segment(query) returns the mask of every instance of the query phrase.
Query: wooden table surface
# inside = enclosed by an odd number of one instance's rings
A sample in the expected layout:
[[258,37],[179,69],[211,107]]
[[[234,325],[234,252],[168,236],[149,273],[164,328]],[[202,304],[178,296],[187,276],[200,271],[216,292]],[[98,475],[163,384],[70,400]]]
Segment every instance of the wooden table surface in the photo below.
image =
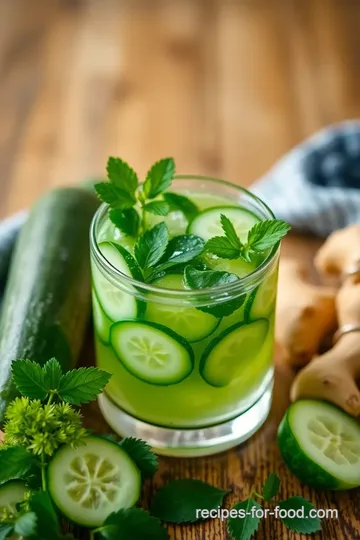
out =
[[[175,157],[179,172],[216,175],[247,187],[294,145],[323,125],[360,115],[360,3],[356,0],[158,0],[0,0],[0,217],[29,205],[49,186],[73,183],[86,176],[103,174],[107,155],[122,155],[142,174],[155,159],[169,154]],[[281,497],[301,494],[311,499],[320,508],[338,508],[339,520],[324,520],[323,531],[316,539],[360,539],[360,490],[341,493],[317,493],[302,485],[286,470],[276,445],[277,426],[288,404],[288,389],[293,375],[278,362],[273,410],[264,427],[248,442],[235,450],[213,457],[189,460],[161,459],[161,468],[154,481],[155,487],[172,478],[185,477],[200,478],[220,487],[234,489],[229,502],[246,498],[253,484],[259,486],[270,471],[276,471],[282,479]],[[169,527],[171,539],[201,540],[226,539],[225,525],[217,520],[189,527]],[[286,531],[278,520],[263,520],[256,538],[270,540],[306,538]],[[310,259],[319,243],[316,239],[291,237],[284,246],[285,252]],[[89,424],[107,430],[95,405],[86,415]],[[149,501],[154,486],[146,484],[144,502]]]

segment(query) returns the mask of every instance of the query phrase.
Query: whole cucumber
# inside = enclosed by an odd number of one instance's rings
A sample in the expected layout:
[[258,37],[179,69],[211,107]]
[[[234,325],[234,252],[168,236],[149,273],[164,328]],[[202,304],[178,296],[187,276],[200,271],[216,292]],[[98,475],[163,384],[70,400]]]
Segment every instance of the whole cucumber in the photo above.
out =
[[7,404],[18,394],[11,380],[11,363],[18,358],[28,358],[42,364],[52,357],[56,357],[66,371],[75,365],[81,348],[91,308],[90,299],[89,234],[90,223],[99,203],[95,196],[80,188],[60,188],[49,192],[36,203],[20,233],[12,260],[0,317],[0,425],[3,420]]

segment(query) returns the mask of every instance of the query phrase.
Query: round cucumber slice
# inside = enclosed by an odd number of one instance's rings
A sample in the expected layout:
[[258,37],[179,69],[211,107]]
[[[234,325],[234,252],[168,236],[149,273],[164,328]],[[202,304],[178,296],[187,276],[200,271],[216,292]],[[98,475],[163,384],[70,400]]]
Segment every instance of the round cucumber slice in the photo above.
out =
[[92,295],[93,317],[94,323],[94,327],[99,337],[104,344],[108,344],[110,335],[110,328],[113,323],[105,313],[102,308],[97,297],[95,290],[93,288]]
[[85,444],[75,449],[67,445],[62,446],[55,454],[48,467],[48,489],[55,504],[64,515],[73,522],[86,527],[96,527],[101,525],[110,513],[133,506],[140,497],[141,485],[141,475],[135,464],[121,447],[115,443],[99,437],[92,436],[85,439]]
[[180,383],[192,372],[194,365],[194,354],[190,345],[186,340],[165,326],[149,322],[122,321],[113,325],[110,334],[110,340],[115,353],[122,364],[132,375],[145,382],[156,385],[170,385]]
[[16,513],[16,504],[24,500],[25,496],[29,490],[26,486],[24,482],[16,480],[12,480],[0,486],[0,511],[5,509],[12,513]]
[[[218,326],[221,320],[210,314],[201,311],[193,307],[186,306],[181,307],[152,302],[148,302],[146,316],[147,320],[166,326],[189,341],[192,342],[200,341],[214,332]],[[153,286],[181,290],[185,289],[182,274],[167,275],[153,282]]]
[[249,296],[245,306],[245,316],[246,320],[256,320],[256,319],[269,317],[274,310],[277,291],[277,282],[278,274],[277,269],[271,273]]
[[360,424],[354,418],[335,406],[327,402],[311,400],[302,400],[290,405],[279,427],[278,434],[278,440],[280,451],[285,462],[293,474],[305,483],[319,489],[342,490],[360,486]]
[[209,384],[216,387],[223,387],[229,385],[233,380],[238,378],[244,368],[260,351],[264,343],[268,330],[269,325],[267,319],[260,319],[249,324],[237,324],[227,329],[210,343],[204,352],[200,362],[200,372],[205,381]]
[[222,228],[220,220],[221,214],[223,214],[231,220],[241,241],[245,241],[247,237],[247,234],[251,227],[260,221],[258,217],[250,211],[240,206],[219,206],[205,210],[197,215],[190,224],[188,228],[188,233],[196,235],[202,238],[206,241],[215,236],[223,236],[224,232]]
[[[143,317],[146,307],[146,303],[138,299],[131,292],[126,292],[113,285],[99,269],[93,264],[92,272],[95,291],[102,309],[109,319],[116,321],[124,319]],[[135,279],[141,281],[143,280],[140,268],[131,254],[122,246],[113,242],[105,242],[98,245],[100,250],[109,263],[122,273]]]

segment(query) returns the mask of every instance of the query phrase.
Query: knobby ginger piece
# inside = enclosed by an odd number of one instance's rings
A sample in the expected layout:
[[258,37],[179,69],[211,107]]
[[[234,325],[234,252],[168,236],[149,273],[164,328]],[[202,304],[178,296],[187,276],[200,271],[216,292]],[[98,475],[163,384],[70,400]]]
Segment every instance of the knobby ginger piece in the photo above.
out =
[[339,277],[348,272],[360,271],[360,223],[338,230],[331,234],[318,251],[315,257],[314,262],[316,268],[319,274],[324,278],[335,276]]

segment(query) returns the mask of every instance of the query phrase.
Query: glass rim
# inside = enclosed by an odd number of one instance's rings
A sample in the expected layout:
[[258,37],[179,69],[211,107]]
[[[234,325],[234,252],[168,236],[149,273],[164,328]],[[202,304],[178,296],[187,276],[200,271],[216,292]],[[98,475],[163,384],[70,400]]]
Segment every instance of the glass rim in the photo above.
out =
[[[280,241],[275,245],[262,263],[252,272],[240,278],[236,281],[215,287],[196,289],[180,290],[160,287],[134,279],[134,278],[123,273],[110,263],[101,252],[97,238],[97,228],[101,220],[107,212],[109,208],[108,204],[102,203],[94,215],[90,228],[90,244],[91,252],[106,275],[110,275],[114,281],[120,281],[128,285],[133,289],[161,297],[184,299],[201,299],[208,298],[211,294],[213,301],[220,299],[222,294],[224,298],[234,297],[243,294],[252,290],[262,282],[264,278],[273,268],[279,253],[280,245]],[[179,174],[174,176],[174,181],[179,180],[208,181],[225,186],[248,196],[265,211],[268,215],[267,219],[275,219],[275,215],[265,202],[245,188],[235,185],[230,182],[212,177],[200,175]]]

